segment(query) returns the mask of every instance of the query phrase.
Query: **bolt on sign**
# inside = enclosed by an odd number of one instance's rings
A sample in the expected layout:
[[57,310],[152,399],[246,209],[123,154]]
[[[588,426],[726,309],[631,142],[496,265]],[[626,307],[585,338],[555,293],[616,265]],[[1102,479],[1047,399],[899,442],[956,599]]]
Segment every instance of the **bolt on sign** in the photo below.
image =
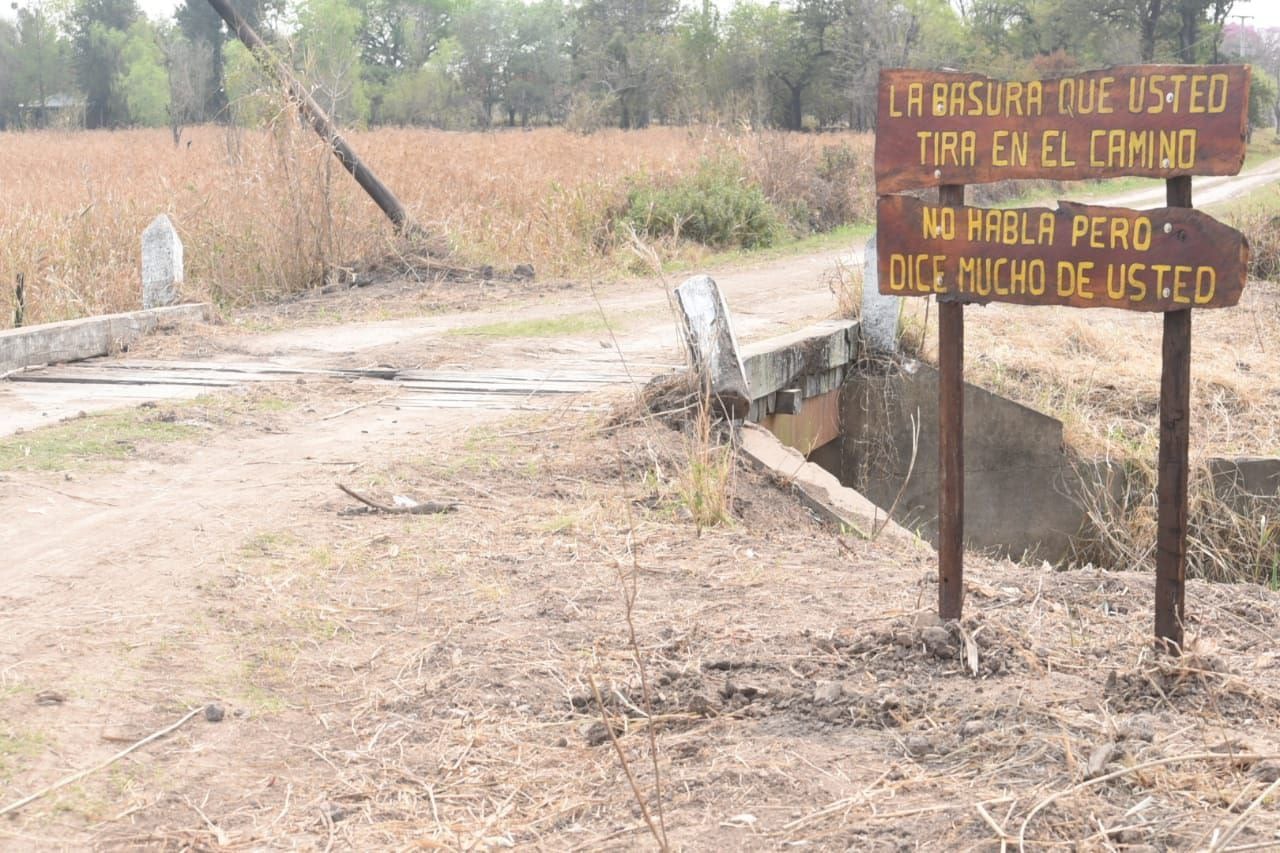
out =
[[880,292],[893,295],[934,295],[943,300],[1114,308],[1162,312],[1193,308],[1226,307],[1238,304],[1246,275],[1249,248],[1244,235],[1201,212],[1180,207],[1141,211],[1061,202],[1058,208],[994,209],[932,205],[907,196],[883,196],[877,201],[878,230],[889,249],[878,253]]
[[925,187],[1030,178],[1068,180],[1126,175],[1166,178],[1189,175],[1228,175],[1238,173],[1244,161],[1247,130],[1249,71],[1247,66],[1152,66],[1120,67],[1045,80],[1002,81],[971,74],[912,70],[887,70],[881,73],[875,159],[879,194]]
[[[939,616],[958,620],[963,601],[963,309],[966,304],[996,302],[1163,312],[1155,609],[1156,643],[1179,654],[1183,641],[1186,554],[1188,443],[1192,309],[1229,307],[1238,303],[1246,280],[1249,246],[1242,234],[1192,209],[1191,176],[1238,174],[1244,163],[1250,77],[1248,66],[1148,66],[1119,67],[1044,80],[998,81],[977,75],[917,70],[886,70],[881,73],[876,148],[878,274],[881,294],[938,298],[939,426]],[[1125,176],[1164,177],[1169,207],[1143,211],[1060,202],[1058,208],[995,210],[964,205],[964,185],[1010,179],[1072,180]],[[939,186],[938,203],[888,194]]]

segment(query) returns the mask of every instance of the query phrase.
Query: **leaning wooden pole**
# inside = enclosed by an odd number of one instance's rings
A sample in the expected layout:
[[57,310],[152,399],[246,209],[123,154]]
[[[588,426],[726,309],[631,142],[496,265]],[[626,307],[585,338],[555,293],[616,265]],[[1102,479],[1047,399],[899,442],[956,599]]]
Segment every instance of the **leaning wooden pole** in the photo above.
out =
[[[963,459],[963,420],[964,303],[940,298],[938,352],[939,382],[939,517],[938,540],[939,568],[939,617],[943,620],[961,619],[963,603],[964,464]],[[939,205],[958,208],[964,204],[965,189],[964,185],[944,185],[939,188]],[[954,285],[945,281],[944,285],[949,289]]]
[[291,98],[295,100],[317,134],[329,144],[338,160],[401,232],[407,230],[411,223],[403,206],[391,190],[372,172],[340,134],[328,115],[303,87],[283,62],[273,56],[267,45],[226,0],[209,0],[210,4],[232,31],[286,88]]
[[[1160,434],[1159,441],[1157,497],[1158,508],[1155,601],[1155,629],[1157,646],[1175,655],[1180,654],[1184,643],[1186,553],[1188,510],[1189,425],[1190,419],[1191,310],[1164,312],[1161,387],[1159,412]],[[1174,178],[1167,181],[1167,203],[1170,208],[1192,208],[1191,176]]]

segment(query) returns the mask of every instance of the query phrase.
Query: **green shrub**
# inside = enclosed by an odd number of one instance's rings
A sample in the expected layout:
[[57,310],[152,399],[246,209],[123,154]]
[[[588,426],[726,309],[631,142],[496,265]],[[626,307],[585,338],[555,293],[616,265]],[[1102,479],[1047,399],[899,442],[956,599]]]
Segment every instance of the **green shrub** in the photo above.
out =
[[629,193],[625,221],[639,234],[655,238],[671,237],[691,240],[716,248],[734,247],[754,248],[771,246],[779,236],[782,227],[778,216],[759,187],[749,181],[741,164],[731,159],[703,160],[696,173],[669,186],[658,187],[646,182]]

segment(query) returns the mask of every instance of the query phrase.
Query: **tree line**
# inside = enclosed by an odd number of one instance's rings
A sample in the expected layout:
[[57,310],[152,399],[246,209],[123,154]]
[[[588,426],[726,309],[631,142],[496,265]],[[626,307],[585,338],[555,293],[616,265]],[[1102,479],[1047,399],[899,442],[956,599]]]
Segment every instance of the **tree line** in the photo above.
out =
[[[414,125],[453,129],[553,125],[589,129],[719,121],[750,127],[870,129],[874,122],[877,73],[883,66],[943,67],[1009,77],[1047,74],[1112,64],[1159,61],[1194,63],[1246,60],[1255,64],[1256,115],[1280,117],[1273,78],[1280,74],[1280,30],[1258,31],[1232,21],[1233,0],[791,0],[784,3],[640,0],[234,0],[238,10],[299,73],[340,123]],[[16,0],[13,20],[0,21],[0,126],[7,128],[169,126],[177,143],[184,125],[208,121],[254,122],[272,105],[261,96],[266,79],[205,0],[183,0],[170,20],[148,20],[134,0]]]

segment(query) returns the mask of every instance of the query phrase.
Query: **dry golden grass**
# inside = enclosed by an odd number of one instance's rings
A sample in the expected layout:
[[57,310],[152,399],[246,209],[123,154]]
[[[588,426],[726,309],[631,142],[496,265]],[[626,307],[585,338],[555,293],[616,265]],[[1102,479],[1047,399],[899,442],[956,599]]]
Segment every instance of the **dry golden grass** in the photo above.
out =
[[[160,211],[171,215],[184,241],[189,295],[239,306],[320,283],[344,265],[393,259],[405,251],[378,210],[340,169],[316,137],[284,115],[269,130],[253,131],[209,126],[192,129],[182,147],[174,148],[166,130],[8,133],[0,174],[7,198],[0,226],[0,328],[13,321],[13,284],[20,273],[26,280],[28,324],[139,307],[139,234]],[[703,158],[729,154],[739,157],[775,203],[792,215],[805,206],[835,206],[845,218],[870,215],[870,135],[734,135],[714,128],[657,128],[639,132],[608,131],[585,136],[558,129],[486,134],[389,129],[350,133],[349,140],[421,224],[445,236],[464,261],[497,266],[533,263],[541,276],[585,274],[611,266],[617,245],[609,225],[637,175],[666,181],[692,172]],[[865,186],[851,187],[843,200],[816,197],[814,174],[824,168],[824,147],[847,146],[843,167],[866,175]]]

